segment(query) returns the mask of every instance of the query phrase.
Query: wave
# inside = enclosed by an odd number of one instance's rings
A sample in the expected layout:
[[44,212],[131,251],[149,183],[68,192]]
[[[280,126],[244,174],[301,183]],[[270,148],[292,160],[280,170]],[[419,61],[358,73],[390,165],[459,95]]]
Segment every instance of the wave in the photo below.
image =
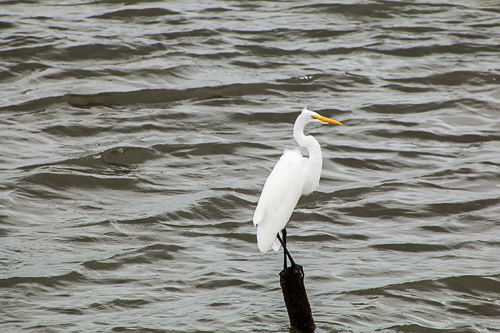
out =
[[288,332],[286,311],[278,285],[283,252],[259,253],[251,217],[266,178],[284,149],[297,147],[292,136],[293,124],[303,105],[344,123],[344,127],[312,126],[307,129],[321,144],[324,163],[319,190],[300,200],[289,224],[289,249],[306,270],[306,284],[316,322],[325,331],[394,331],[467,332],[492,331],[498,326],[500,286],[497,264],[499,243],[497,239],[499,161],[498,105],[498,10],[491,3],[457,4],[404,2],[312,3],[283,2],[201,3],[124,0],[89,0],[76,3],[3,2],[0,31],[5,38],[0,48],[0,171],[0,289],[3,296],[0,324],[7,331],[203,331]]
[[60,287],[68,284],[77,282],[81,283],[85,283],[87,279],[84,274],[74,271],[65,274],[53,276],[20,276],[0,279],[0,287],[7,288],[11,288],[17,285],[22,284],[35,284],[43,286],[52,288],[56,287]]
[[139,17],[158,17],[172,15],[179,15],[180,13],[176,11],[169,10],[164,8],[136,8],[134,9],[125,9],[114,11],[109,12],[102,14],[91,16],[89,18],[106,19],[127,19]]

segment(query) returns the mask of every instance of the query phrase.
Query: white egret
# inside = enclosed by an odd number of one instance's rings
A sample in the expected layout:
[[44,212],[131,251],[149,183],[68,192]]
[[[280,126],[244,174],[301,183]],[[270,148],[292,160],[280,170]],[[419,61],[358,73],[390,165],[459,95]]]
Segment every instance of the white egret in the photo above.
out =
[[266,181],[253,216],[253,222],[257,227],[257,240],[259,250],[264,253],[271,249],[277,252],[282,244],[284,249],[284,268],[287,268],[287,255],[291,262],[292,266],[296,266],[286,247],[286,226],[300,197],[311,193],[318,187],[322,169],[322,154],[320,145],[314,137],[304,135],[304,127],[310,123],[325,123],[343,125],[341,122],[322,116],[315,112],[304,108],[296,120],[293,129],[293,136],[298,145],[308,150],[309,158],[303,157],[298,150],[286,150],[274,167]]

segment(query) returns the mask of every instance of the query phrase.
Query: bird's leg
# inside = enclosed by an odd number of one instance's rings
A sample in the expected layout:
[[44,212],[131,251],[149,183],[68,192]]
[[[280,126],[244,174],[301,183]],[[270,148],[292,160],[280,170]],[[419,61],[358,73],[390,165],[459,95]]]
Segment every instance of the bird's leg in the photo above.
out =
[[287,267],[287,250],[282,239],[281,238],[279,233],[278,232],[277,237],[281,244],[283,248],[284,252],[284,271]]
[[[285,254],[284,257],[285,258],[284,263],[284,269],[288,268],[287,267],[286,257],[288,256],[289,261],[290,259],[291,265],[292,267],[296,266],[296,265],[286,246],[286,245],[279,234],[278,232],[277,237],[283,247],[284,253]],[[286,232],[285,230],[284,234],[284,238],[285,238]]]
[[286,247],[286,238],[287,232],[286,228],[283,228],[282,231],[283,239],[284,247]]
[[[283,250],[284,260],[284,271],[287,267],[287,255],[285,250],[286,248],[286,232],[285,227],[282,231],[282,242],[280,241],[283,247],[284,251]],[[279,236],[279,233],[278,234]]]
[[282,231],[282,236],[284,252],[284,269],[288,268],[287,267],[287,255],[285,250],[286,248],[286,238],[287,232],[286,228],[283,228]]

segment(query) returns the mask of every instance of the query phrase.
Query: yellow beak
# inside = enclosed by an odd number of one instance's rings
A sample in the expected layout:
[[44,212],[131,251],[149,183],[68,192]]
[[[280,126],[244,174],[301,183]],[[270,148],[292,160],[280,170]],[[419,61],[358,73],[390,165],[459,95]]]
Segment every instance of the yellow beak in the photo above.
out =
[[340,122],[323,116],[316,116],[315,118],[325,123],[334,124],[343,126],[344,125]]

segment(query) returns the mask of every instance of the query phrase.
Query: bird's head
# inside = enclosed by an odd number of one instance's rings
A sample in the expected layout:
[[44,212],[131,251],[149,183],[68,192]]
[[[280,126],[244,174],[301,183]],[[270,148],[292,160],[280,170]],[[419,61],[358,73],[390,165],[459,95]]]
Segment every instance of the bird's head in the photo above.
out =
[[343,125],[341,122],[322,116],[319,114],[306,108],[303,108],[301,115],[302,116],[307,119],[306,123],[326,123],[330,124]]

